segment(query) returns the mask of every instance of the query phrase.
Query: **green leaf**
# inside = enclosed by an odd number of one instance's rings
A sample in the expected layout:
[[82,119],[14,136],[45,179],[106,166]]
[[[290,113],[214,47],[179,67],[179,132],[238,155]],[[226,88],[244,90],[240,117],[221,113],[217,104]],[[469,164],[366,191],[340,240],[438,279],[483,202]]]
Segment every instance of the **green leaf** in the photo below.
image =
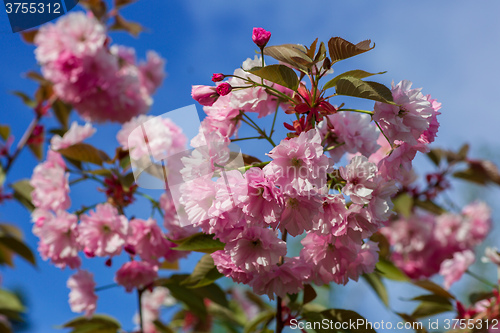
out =
[[410,317],[416,318],[416,319],[435,315],[441,313],[445,312],[454,311],[454,307],[450,304],[446,304],[437,302],[434,302],[422,301],[413,312]]
[[63,328],[73,328],[72,333],[116,333],[121,327],[120,323],[115,319],[111,317],[106,315],[96,314],[90,318],[84,317],[78,317],[62,325]]
[[0,137],[5,141],[9,138],[10,134],[10,127],[7,125],[0,125]]
[[418,207],[438,215],[445,213],[447,211],[432,201],[430,200],[424,200],[426,201],[418,200],[414,200],[414,205]]
[[413,201],[414,201],[412,197],[406,193],[402,193],[395,198],[393,200],[394,206],[394,210],[400,214],[407,218],[411,215],[413,207]]
[[116,0],[114,1],[115,3],[115,7],[117,7],[117,8],[125,6],[133,3],[137,1],[138,0]]
[[413,301],[420,301],[432,303],[437,303],[447,305],[452,305],[448,297],[444,297],[439,295],[433,294],[427,294],[423,295],[417,296],[411,299]]
[[7,322],[2,322],[4,321],[0,322],[0,333],[12,333],[12,331],[10,327]]
[[30,248],[23,242],[19,239],[8,235],[2,235],[0,238],[0,244],[16,253],[30,263],[36,267],[36,260]]
[[30,30],[21,32],[22,39],[27,43],[30,44],[34,44],[34,40],[38,32],[38,29],[33,29],[35,30]]
[[49,81],[44,78],[40,73],[33,71],[28,71],[25,75],[26,77],[36,82],[44,84],[47,84]]
[[304,284],[303,299],[303,304],[305,304],[309,303],[314,300],[317,296],[317,294],[315,290],[310,284],[306,284],[305,286]]
[[324,85],[323,89],[325,90],[336,86],[337,82],[342,78],[347,77],[352,77],[360,79],[372,76],[386,73],[386,71],[382,72],[375,73],[371,73],[361,70],[352,70],[344,73],[340,74],[329,81]]
[[110,159],[104,152],[88,144],[82,143],[78,143],[69,147],[58,150],[59,153],[66,157],[76,161],[93,163],[97,165],[102,166],[103,162],[109,161]]
[[213,283],[212,284],[197,288],[193,289],[190,290],[192,290],[198,295],[202,297],[207,298],[216,303],[224,307],[228,307],[229,303],[226,297],[226,294],[217,284]]
[[271,321],[274,317],[276,312],[272,311],[266,311],[260,313],[246,324],[243,330],[244,333],[252,333],[256,332],[259,325],[264,324],[267,322]]
[[277,65],[271,65],[263,67],[255,67],[248,71],[253,74],[264,79],[296,91],[299,85],[299,81],[297,75],[294,70],[284,65],[279,64]]
[[205,318],[207,314],[207,310],[204,302],[203,297],[196,293],[197,289],[191,289],[184,286],[180,285],[180,282],[185,279],[186,275],[174,275],[167,279],[161,279],[157,281],[157,284],[161,285],[169,289],[172,296],[181,302],[185,304],[188,309],[201,318]]
[[41,161],[43,158],[43,143],[37,143],[35,144],[29,144],[28,147],[38,161]]
[[438,148],[434,148],[436,149],[431,149],[431,151],[430,152],[426,154],[436,166],[440,166],[439,165],[443,156],[443,150],[442,150]]
[[52,104],[52,108],[56,117],[59,122],[63,127],[66,131],[68,128],[68,122],[70,114],[72,109],[71,105],[67,104],[63,102],[59,99],[58,99]]
[[28,209],[32,212],[35,208],[31,201],[31,192],[33,191],[33,187],[30,185],[30,181],[27,179],[23,179],[11,184],[11,186],[14,191],[14,198],[20,202],[22,204]]
[[[338,322],[344,323],[345,322],[349,323],[356,322],[363,320],[366,324],[367,320],[366,319],[354,311],[349,310],[337,309],[330,309],[322,312],[321,313],[324,318]],[[353,328],[349,327],[349,332],[354,333],[376,333],[376,331],[368,326],[364,325],[357,325]]]
[[277,60],[291,65],[295,68],[307,72],[309,67],[313,64],[312,59],[306,54],[307,50],[301,45],[295,44],[282,44],[284,45],[273,46],[269,46],[264,48],[264,54],[272,57]]
[[0,290],[0,313],[3,314],[11,314],[12,312],[16,313],[23,312],[24,310],[24,306],[16,295],[8,291],[1,289]]
[[392,95],[391,90],[384,85],[376,82],[368,81],[363,81],[357,78],[351,77],[343,77],[338,80],[336,87],[336,94],[341,95],[362,98],[381,102],[389,104],[394,104]]
[[417,281],[412,281],[413,284],[431,292],[436,295],[437,295],[451,299],[455,299],[455,297],[447,291],[440,286],[433,282],[429,280],[419,280]]
[[363,277],[375,292],[379,298],[384,304],[387,307],[389,307],[389,299],[388,295],[387,290],[380,276],[376,273],[371,273],[369,274],[364,274]]
[[334,37],[329,40],[328,44],[330,57],[332,64],[338,61],[349,58],[354,56],[368,51],[374,48],[375,44],[370,48],[371,40],[365,40],[356,44],[347,41],[339,37]]
[[37,103],[33,99],[23,92],[19,91],[13,91],[12,94],[19,97],[23,102],[26,105],[31,108],[32,108],[36,107]]
[[175,243],[179,245],[173,248],[174,250],[183,251],[194,251],[198,252],[211,253],[220,250],[224,249],[225,244],[213,238],[215,235],[209,235],[202,233],[198,233],[183,239],[179,240],[170,240]]
[[159,333],[175,333],[172,329],[157,319],[158,320],[154,320],[153,323]]
[[390,280],[408,282],[406,281],[410,281],[409,277],[405,274],[391,262],[387,260],[383,259],[376,264],[376,268],[380,274],[384,277]]
[[204,286],[211,284],[216,280],[223,276],[223,274],[219,273],[210,254],[205,254],[200,260],[195,267],[193,271],[189,277],[180,284],[183,285],[187,285],[192,288],[196,288]]

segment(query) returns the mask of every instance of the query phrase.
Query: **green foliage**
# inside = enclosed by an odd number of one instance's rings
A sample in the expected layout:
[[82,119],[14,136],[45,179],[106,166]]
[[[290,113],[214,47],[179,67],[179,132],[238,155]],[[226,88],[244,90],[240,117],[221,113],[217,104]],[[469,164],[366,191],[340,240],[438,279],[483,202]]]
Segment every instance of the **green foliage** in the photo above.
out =
[[380,275],[376,273],[371,273],[369,274],[365,274],[362,276],[374,291],[376,294],[386,307],[389,307],[389,298],[387,290]]
[[387,72],[370,73],[362,70],[352,70],[338,75],[326,83],[323,87],[324,90],[335,87],[340,79],[347,77],[351,77],[361,79],[375,75],[383,74]]
[[82,162],[86,162],[102,166],[104,162],[110,161],[109,156],[104,152],[88,144],[82,143],[78,143],[69,147],[58,150],[60,154],[72,160]]
[[116,333],[120,330],[121,326],[119,322],[115,319],[109,316],[100,314],[96,314],[90,318],[84,317],[78,317],[66,323],[61,327],[66,328],[72,328],[71,333]]
[[273,46],[269,46],[264,48],[264,54],[272,57],[277,60],[288,64],[302,71],[307,73],[308,69],[313,64],[313,60],[307,55],[307,51],[303,46],[295,44],[282,44],[284,45]]
[[180,284],[188,286],[192,288],[197,288],[205,286],[211,284],[215,281],[223,276],[223,274],[219,273],[210,254],[205,254],[200,260],[189,277]]
[[390,104],[394,104],[392,95],[391,90],[384,85],[376,82],[368,81],[363,81],[357,78],[353,77],[343,77],[338,80],[336,86],[336,94],[341,95],[355,97],[377,101]]
[[23,179],[11,184],[11,187],[14,191],[14,198],[20,202],[23,205],[30,211],[33,211],[35,207],[34,206],[31,201],[31,192],[33,191],[33,187],[30,185],[30,181],[27,179]]
[[172,249],[182,251],[194,251],[198,252],[211,253],[220,250],[224,249],[225,244],[216,239],[213,239],[214,235],[210,235],[202,233],[198,233],[183,239],[177,240],[170,240],[178,245],[178,246]]
[[299,81],[297,76],[295,72],[290,68],[284,65],[268,65],[270,66],[252,68],[249,72],[255,75],[264,79],[296,91],[299,85]]

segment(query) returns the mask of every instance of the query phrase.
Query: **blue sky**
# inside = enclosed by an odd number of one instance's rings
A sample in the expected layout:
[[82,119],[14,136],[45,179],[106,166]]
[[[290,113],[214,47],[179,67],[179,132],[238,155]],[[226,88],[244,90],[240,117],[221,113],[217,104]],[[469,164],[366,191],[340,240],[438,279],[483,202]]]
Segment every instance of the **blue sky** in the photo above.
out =
[[[167,59],[168,77],[155,96],[151,114],[157,115],[191,104],[190,89],[192,84],[209,84],[212,72],[230,73],[248,57],[253,57],[255,48],[251,40],[252,27],[260,26],[272,32],[271,45],[286,43],[310,43],[317,37],[326,42],[331,36],[340,36],[354,43],[368,38],[377,44],[375,49],[368,53],[345,61],[336,68],[337,73],[358,68],[372,72],[389,71],[375,79],[386,84],[404,79],[413,81],[415,87],[423,87],[423,94],[430,94],[443,103],[440,131],[435,145],[456,149],[464,142],[473,143],[473,155],[498,154],[500,114],[497,101],[500,45],[500,2],[493,0],[477,2],[467,1],[398,1],[394,0],[372,1],[294,1],[233,0],[180,1],[142,0],[122,11],[125,18],[141,22],[149,30],[137,39],[123,33],[112,33],[113,42],[135,47],[139,58],[144,58],[147,50],[153,49]],[[16,270],[2,269],[3,285],[10,288],[21,287],[28,296],[33,327],[29,332],[40,333],[56,331],[53,327],[73,317],[67,304],[66,279],[72,272],[57,269],[38,258],[38,268],[34,269],[18,259]],[[6,17],[0,15],[1,70],[0,75],[0,123],[10,123],[17,140],[32,117],[31,111],[8,91],[19,90],[33,93],[35,86],[20,74],[37,68],[32,46],[25,44],[5,27]],[[135,298],[117,289],[101,292],[97,311],[110,313],[120,319],[126,328],[132,328],[131,318],[135,310]],[[15,223],[23,229],[30,244],[35,248],[36,240],[30,230],[29,214],[15,202],[0,207],[0,221]],[[344,296],[335,300],[335,306],[354,308],[361,303],[380,305],[361,282],[338,294]],[[8,180],[29,177],[36,162],[26,150],[17,161]],[[105,149],[114,150],[117,125],[100,126],[93,143],[110,142]],[[112,273],[98,260],[85,261],[84,267],[98,271],[98,286],[112,282]],[[93,189],[84,185],[72,191],[73,207],[86,203],[85,189]],[[363,308],[370,320],[396,320],[390,314]],[[262,154],[268,147],[260,141],[258,145],[241,145],[245,151]],[[149,216],[149,205],[138,205],[136,212]],[[498,189],[489,196],[491,205],[498,206]],[[457,200],[467,200],[465,194],[457,196]],[[370,107],[357,102],[351,106]],[[186,262],[183,267],[189,267],[193,262]]]

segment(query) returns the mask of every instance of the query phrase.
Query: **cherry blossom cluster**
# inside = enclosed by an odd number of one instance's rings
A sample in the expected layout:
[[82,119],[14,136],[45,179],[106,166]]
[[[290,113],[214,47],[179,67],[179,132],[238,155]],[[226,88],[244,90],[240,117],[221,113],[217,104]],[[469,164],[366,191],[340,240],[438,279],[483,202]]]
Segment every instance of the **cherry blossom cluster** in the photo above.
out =
[[446,213],[437,216],[419,211],[407,218],[402,218],[392,222],[389,226],[381,230],[393,248],[390,260],[410,277],[414,279],[427,278],[438,273],[444,276],[444,284],[447,289],[461,277],[475,260],[474,247],[484,241],[490,230],[492,222],[490,209],[485,203],[477,202],[465,206],[460,214]]
[[[206,116],[202,123],[199,136],[190,144],[197,149],[192,155],[183,159],[184,168],[179,172],[184,176],[180,201],[190,223],[225,243],[225,248],[212,254],[215,264],[220,272],[237,282],[250,285],[257,294],[267,294],[271,299],[299,292],[305,284],[313,282],[320,285],[332,282],[343,284],[373,270],[378,259],[378,245],[368,239],[383,227],[393,214],[391,197],[398,193],[398,184],[404,184],[412,179],[412,161],[418,151],[427,152],[429,143],[434,141],[439,125],[437,117],[440,104],[411,86],[411,82],[404,81],[392,86],[393,105],[376,101],[373,111],[357,112],[332,105],[323,93],[317,93],[317,82],[311,78],[311,87],[301,81],[296,92],[250,73],[251,68],[265,66],[264,61],[256,56],[254,60],[248,59],[232,75],[214,74],[212,78],[216,86],[193,86],[192,97],[203,105]],[[257,129],[274,147],[267,155],[271,160],[252,167],[233,169],[224,166],[230,159],[229,143],[243,122],[257,127],[250,117],[250,113],[257,113],[259,118],[279,112],[278,105],[288,114],[295,114],[298,118],[284,127],[291,131],[277,146],[263,130]],[[302,248],[299,255],[294,257],[287,256],[287,236],[301,237]],[[262,51],[271,35],[261,28],[254,28],[253,40]],[[321,77],[333,72],[328,65],[322,61],[315,64],[308,74]],[[344,158],[348,159],[347,165],[338,165]],[[220,90],[221,85],[229,85],[231,89]]]
[[53,83],[55,94],[62,100],[72,105],[85,120],[97,122],[108,121],[125,122],[138,115],[146,113],[152,103],[152,95],[163,81],[165,61],[156,53],[152,51],[148,52],[146,62],[137,63],[134,49],[117,45],[110,46],[111,39],[107,34],[105,26],[89,13],[73,12],[62,17],[54,24],[50,23],[41,27],[35,38],[35,43],[37,47],[35,51],[36,58],[42,67],[42,72],[45,78]]
[[[181,227],[169,193],[163,193],[159,202],[164,218],[163,228],[160,227],[155,219],[127,218],[122,211],[127,202],[123,197],[123,189],[117,193],[115,182],[116,175],[109,176],[102,184],[108,187],[105,192],[108,197],[107,202],[98,204],[92,209],[77,214],[67,212],[71,207],[69,179],[69,167],[58,150],[70,148],[93,135],[96,131],[91,124],[78,125],[75,121],[63,136],[55,135],[51,140],[51,147],[46,160],[35,168],[30,182],[33,187],[32,200],[36,208],[31,215],[34,223],[33,231],[40,239],[38,249],[43,259],[49,260],[59,268],[79,269],[68,281],[70,291],[70,304],[73,311],[82,312],[91,317],[96,308],[97,297],[94,291],[96,286],[91,273],[82,269],[82,257],[90,258],[99,257],[107,258],[106,265],[112,266],[112,258],[125,253],[130,259],[116,271],[115,281],[129,291],[150,286],[158,276],[158,267],[163,261],[174,262],[180,258],[186,256],[189,252],[172,250],[178,245],[168,241],[187,237],[198,231],[192,227]],[[156,122],[154,135],[156,140],[169,139],[163,142],[163,148],[172,151],[185,145],[186,139],[179,127],[169,121]],[[146,301],[149,297],[158,301],[143,302],[150,314],[150,325],[165,297],[165,291],[155,289],[150,296],[145,295]],[[124,132],[130,132],[130,125],[138,126],[151,118],[146,116],[140,116],[126,123],[118,134],[116,139],[124,146],[136,139],[131,134],[131,141],[123,140]],[[138,151],[133,150],[130,154],[142,154],[139,147]],[[114,184],[114,191],[109,191],[110,184]],[[151,144],[155,146],[154,140]]]

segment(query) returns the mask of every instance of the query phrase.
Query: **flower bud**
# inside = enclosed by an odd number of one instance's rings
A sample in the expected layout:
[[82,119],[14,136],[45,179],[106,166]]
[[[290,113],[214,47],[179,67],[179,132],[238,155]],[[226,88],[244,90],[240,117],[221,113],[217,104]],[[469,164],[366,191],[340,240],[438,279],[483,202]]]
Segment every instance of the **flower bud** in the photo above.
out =
[[207,106],[212,106],[214,102],[218,99],[219,95],[215,87],[199,85],[192,86],[192,90],[191,94],[192,98],[202,105]]
[[214,73],[212,76],[212,81],[214,82],[218,82],[222,81],[225,77],[222,73]]
[[262,28],[254,28],[253,31],[252,39],[255,44],[260,48],[264,48],[270,39],[271,35],[271,33]]
[[216,89],[217,92],[220,96],[224,96],[230,93],[232,89],[232,86],[228,83],[224,83],[226,82],[219,84]]

